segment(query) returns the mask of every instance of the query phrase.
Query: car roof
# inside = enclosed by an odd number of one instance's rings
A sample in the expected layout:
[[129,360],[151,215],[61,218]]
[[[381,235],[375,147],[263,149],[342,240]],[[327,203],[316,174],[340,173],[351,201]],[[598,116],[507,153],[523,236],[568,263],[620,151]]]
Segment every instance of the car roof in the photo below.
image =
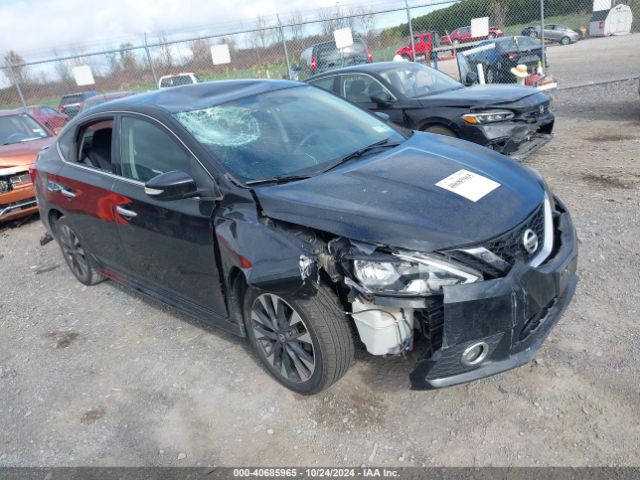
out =
[[284,80],[257,80],[235,80],[206,82],[155,90],[145,93],[124,97],[90,109],[91,114],[115,110],[138,111],[153,109],[165,111],[171,113],[205,108],[218,105],[249,96],[287,88],[305,85],[299,82]]
[[0,110],[0,116],[5,116],[18,115],[28,113],[23,110],[22,108],[17,108],[19,109],[12,109]]
[[[399,67],[404,62],[398,62],[389,61],[385,62],[378,62],[362,64],[352,66],[335,68],[310,77],[309,80],[311,80],[325,76],[340,73],[373,73],[375,74],[395,69]],[[404,63],[410,63],[409,61]]]

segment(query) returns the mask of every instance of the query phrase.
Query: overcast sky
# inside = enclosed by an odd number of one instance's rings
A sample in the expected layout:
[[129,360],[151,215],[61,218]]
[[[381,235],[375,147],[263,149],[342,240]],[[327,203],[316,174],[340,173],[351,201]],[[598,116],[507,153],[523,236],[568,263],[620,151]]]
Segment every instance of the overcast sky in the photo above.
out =
[[[52,56],[54,48],[61,54],[75,51],[74,46],[82,46],[85,52],[101,47],[106,48],[128,41],[139,43],[144,32],[151,34],[188,32],[196,35],[221,29],[228,31],[245,21],[245,27],[250,27],[258,14],[273,17],[278,11],[285,21],[288,13],[296,9],[306,12],[307,17],[312,16],[319,7],[336,7],[336,0],[125,0],[0,0],[0,48],[3,54],[12,49],[29,59]],[[403,4],[403,0],[341,0],[342,5],[362,4],[380,8]]]

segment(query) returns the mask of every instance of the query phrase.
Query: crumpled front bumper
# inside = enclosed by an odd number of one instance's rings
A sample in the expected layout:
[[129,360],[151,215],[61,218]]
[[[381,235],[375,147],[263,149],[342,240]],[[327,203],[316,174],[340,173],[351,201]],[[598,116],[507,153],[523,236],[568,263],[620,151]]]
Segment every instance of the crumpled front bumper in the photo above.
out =
[[[412,389],[435,389],[467,382],[499,373],[519,366],[531,361],[553,327],[557,323],[572,299],[577,283],[577,246],[575,230],[568,212],[564,211],[556,220],[556,246],[551,258],[537,269],[518,262],[505,277],[473,284],[444,287],[444,317],[441,348],[434,351],[430,349],[416,364],[410,375]],[[461,357],[466,348],[478,342],[485,342],[489,347],[488,357],[478,365],[467,366],[462,363]]]
[[503,122],[476,127],[481,133],[482,138],[479,142],[503,154],[508,155],[517,160],[521,160],[527,157],[549,142],[553,137],[553,130],[555,121],[555,117],[552,112],[549,112],[537,118],[535,122],[527,123],[521,121]]

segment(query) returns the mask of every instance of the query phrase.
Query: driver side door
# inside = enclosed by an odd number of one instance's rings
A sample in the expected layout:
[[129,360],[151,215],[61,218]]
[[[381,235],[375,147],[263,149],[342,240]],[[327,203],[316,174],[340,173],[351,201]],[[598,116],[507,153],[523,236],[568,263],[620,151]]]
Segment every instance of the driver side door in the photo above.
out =
[[[114,180],[113,191],[129,199],[129,203],[118,206],[115,213],[120,220],[117,224],[122,247],[122,254],[127,256],[128,276],[143,289],[149,289],[168,303],[180,306],[207,318],[211,314],[223,317],[227,314],[216,258],[215,231],[212,223],[214,180],[176,135],[160,123],[148,118],[132,115],[121,115],[117,146],[119,157],[120,175]],[[176,200],[161,200],[145,194],[145,182],[158,175],[171,171],[182,171],[193,177],[203,198],[188,198]]]
[[[363,74],[348,74],[339,76],[339,82],[340,96],[364,109],[374,112],[381,112],[389,115],[391,121],[402,126],[404,121],[402,109],[397,107],[397,100],[393,94],[379,81],[371,76]],[[378,98],[385,101],[385,103],[375,102],[373,98]]]

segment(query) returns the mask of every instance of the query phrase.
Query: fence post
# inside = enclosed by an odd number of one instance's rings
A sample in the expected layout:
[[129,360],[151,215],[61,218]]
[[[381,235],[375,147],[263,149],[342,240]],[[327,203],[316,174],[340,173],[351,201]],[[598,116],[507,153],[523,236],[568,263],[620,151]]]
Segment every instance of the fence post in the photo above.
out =
[[412,56],[412,60],[414,61],[416,60],[415,49],[413,33],[412,22],[409,5],[408,4],[408,0],[405,0],[405,4],[408,24],[409,26],[410,41]]
[[145,31],[144,37],[144,41],[145,45],[144,46],[147,58],[148,61],[151,69],[155,87],[153,88],[158,88],[158,80],[154,65],[151,58],[148,46],[147,39],[147,35]]
[[276,15],[279,29],[283,46],[287,69],[287,77],[290,81],[291,79],[291,68],[288,53],[288,49],[287,44],[284,33],[283,27],[278,13]]
[[27,107],[26,102],[24,97],[18,80],[13,70],[13,66],[12,66],[11,62],[7,61],[7,66],[11,75],[11,79],[12,79],[17,91],[21,101],[23,108],[25,112],[27,111]]
[[546,67],[545,43],[544,29],[545,21],[545,11],[544,13],[545,7],[544,0],[540,0],[540,5],[541,27],[541,34],[540,36],[542,48],[541,52],[542,54],[542,70],[546,76],[547,65]]

